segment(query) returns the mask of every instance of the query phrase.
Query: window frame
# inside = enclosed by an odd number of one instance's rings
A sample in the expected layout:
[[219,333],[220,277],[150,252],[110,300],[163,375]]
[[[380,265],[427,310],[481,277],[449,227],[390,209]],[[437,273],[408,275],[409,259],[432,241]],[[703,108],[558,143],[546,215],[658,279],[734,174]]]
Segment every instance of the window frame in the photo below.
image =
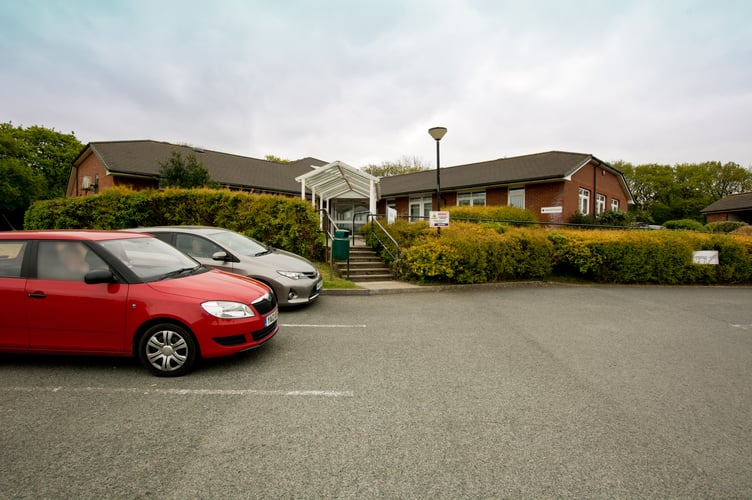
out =
[[620,209],[620,200],[615,198],[612,198],[611,201],[611,211],[619,211]]
[[579,212],[583,215],[590,215],[590,203],[591,191],[588,189],[583,187],[579,187],[578,196],[578,208]]
[[607,196],[601,193],[596,193],[595,206],[595,214],[598,215],[605,213],[607,204]]
[[[481,191],[475,191],[467,191],[457,192],[456,201],[456,206],[466,206],[470,207],[479,206],[487,206],[487,195],[485,190]],[[460,204],[461,198],[467,198],[468,203]]]
[[[417,195],[413,196],[410,196],[408,202],[408,215],[410,223],[422,220],[428,220],[430,213],[433,209],[433,199],[432,195]],[[418,215],[413,215],[413,206],[419,206]],[[429,210],[426,212],[426,207]]]
[[[507,193],[508,194],[507,199],[507,206],[519,208],[524,210],[526,207],[526,189],[523,185],[522,187],[516,187],[508,188]],[[521,193],[522,206],[517,205],[512,203],[513,195],[513,191],[515,195],[519,195]]]
[[[0,259],[0,278],[22,278],[24,271],[24,264],[28,248],[29,248],[29,240],[22,240],[4,240],[0,241],[0,246],[8,245],[9,247],[18,246],[20,245],[20,249],[15,256],[11,258],[10,255]],[[16,260],[17,262],[17,273],[16,270]],[[9,263],[11,265],[3,265]]]

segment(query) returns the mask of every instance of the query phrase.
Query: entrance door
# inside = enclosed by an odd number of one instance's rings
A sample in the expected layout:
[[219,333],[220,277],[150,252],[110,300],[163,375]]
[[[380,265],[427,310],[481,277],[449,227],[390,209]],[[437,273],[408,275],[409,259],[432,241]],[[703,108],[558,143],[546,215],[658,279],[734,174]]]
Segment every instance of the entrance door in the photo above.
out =
[[[354,232],[367,222],[367,215],[369,212],[369,205],[367,200],[356,200],[338,199],[333,201],[333,218],[335,223],[339,229],[346,229]],[[353,219],[355,223],[353,228]]]

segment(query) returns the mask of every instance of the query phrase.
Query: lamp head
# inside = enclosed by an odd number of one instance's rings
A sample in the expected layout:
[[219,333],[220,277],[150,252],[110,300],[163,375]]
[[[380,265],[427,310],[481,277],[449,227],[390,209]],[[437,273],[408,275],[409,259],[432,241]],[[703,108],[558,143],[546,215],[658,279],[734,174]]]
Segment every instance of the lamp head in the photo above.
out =
[[433,138],[437,141],[440,141],[446,133],[448,128],[444,127],[433,127],[428,130],[428,132],[431,136]]

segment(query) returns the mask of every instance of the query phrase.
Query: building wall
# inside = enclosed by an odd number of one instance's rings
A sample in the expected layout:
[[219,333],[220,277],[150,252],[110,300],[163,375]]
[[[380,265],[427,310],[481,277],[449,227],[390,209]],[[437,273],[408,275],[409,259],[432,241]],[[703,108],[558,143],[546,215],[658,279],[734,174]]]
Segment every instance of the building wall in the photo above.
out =
[[[66,197],[85,196],[92,194],[100,193],[116,186],[123,187],[128,187],[135,190],[142,190],[152,188],[158,188],[158,180],[154,179],[108,175],[107,171],[99,159],[95,154],[89,154],[79,165],[77,169],[72,169],[76,176],[75,182],[70,183]],[[92,184],[98,178],[98,186],[96,190],[92,189],[85,191],[83,188],[83,180],[86,176],[90,177]]]
[[106,170],[96,155],[90,154],[79,164],[78,168],[73,170],[76,176],[75,182],[71,183],[70,190],[66,195],[70,197],[81,196],[85,196],[89,194],[95,194],[95,190],[91,190],[85,191],[82,186],[84,177],[90,177],[92,184],[98,176],[98,185],[97,192],[101,192],[113,187],[114,181],[112,177],[107,175]]
[[487,189],[486,190],[486,202],[488,206],[504,206],[508,204],[508,187],[492,187]]
[[713,213],[711,214],[707,214],[707,221],[708,223],[715,222],[724,222],[729,220],[729,214],[727,213]]
[[591,192],[590,209],[590,214],[594,214],[595,210],[596,194],[602,194],[606,196],[606,211],[610,210],[612,198],[619,200],[619,209],[626,212],[628,208],[627,198],[621,187],[617,175],[598,166],[591,162],[582,168],[573,175],[565,194],[567,200],[574,200],[575,203],[574,210],[571,210],[570,215],[574,213],[577,209],[578,199],[578,192],[580,187],[587,189]]
[[708,223],[715,222],[722,222],[729,221],[740,222],[744,222],[748,224],[752,224],[752,210],[745,210],[747,211],[729,212],[724,212],[707,214],[706,219]]

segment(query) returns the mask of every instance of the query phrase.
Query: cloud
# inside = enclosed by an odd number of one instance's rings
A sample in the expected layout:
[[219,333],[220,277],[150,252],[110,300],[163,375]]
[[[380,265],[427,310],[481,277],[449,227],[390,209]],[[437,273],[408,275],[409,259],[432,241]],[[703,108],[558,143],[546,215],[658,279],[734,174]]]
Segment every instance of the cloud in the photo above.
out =
[[0,6],[0,28],[10,35],[0,41],[6,64],[0,75],[2,119],[75,131],[82,141],[146,138],[190,143],[255,157],[270,153],[293,158],[309,155],[359,165],[410,155],[433,159],[433,143],[425,131],[432,125],[448,126],[442,150],[445,165],[555,149],[591,152],[606,160],[671,163],[714,159],[752,164],[747,122],[752,106],[750,87],[752,40],[747,3],[726,1],[710,4],[705,2],[495,1],[290,1],[157,2],[131,1],[62,3],[51,1],[5,3]]

